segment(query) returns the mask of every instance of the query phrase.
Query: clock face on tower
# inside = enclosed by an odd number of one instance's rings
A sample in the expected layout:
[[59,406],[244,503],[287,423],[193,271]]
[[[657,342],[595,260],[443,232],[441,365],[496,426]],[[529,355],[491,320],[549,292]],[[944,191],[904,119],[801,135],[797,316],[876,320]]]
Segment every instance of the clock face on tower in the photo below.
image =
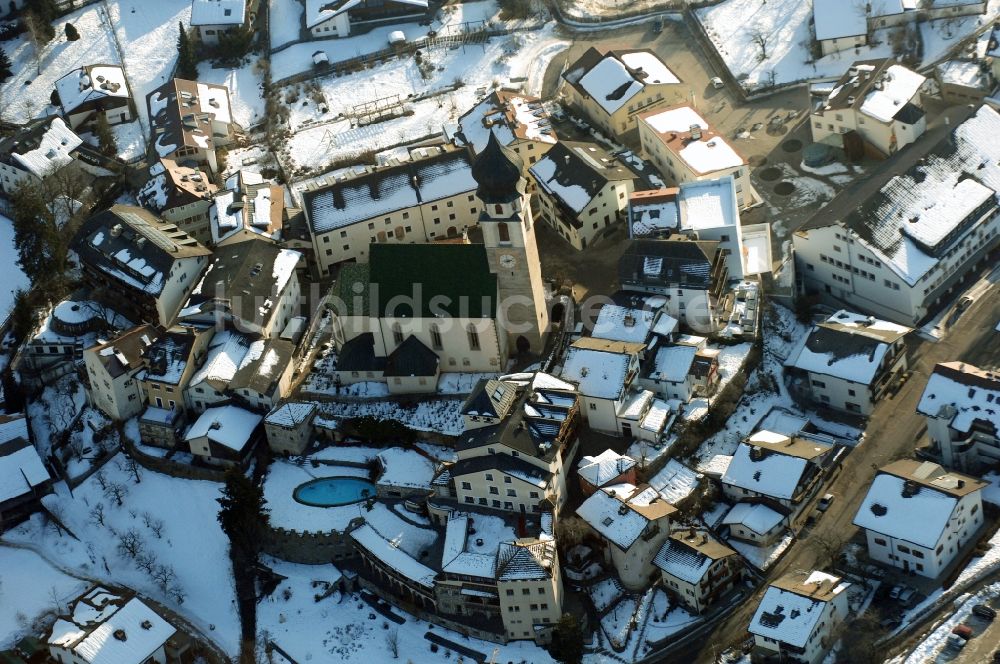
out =
[[516,259],[513,255],[509,254],[502,254],[499,259],[499,265],[505,269],[511,269],[515,267],[516,263]]

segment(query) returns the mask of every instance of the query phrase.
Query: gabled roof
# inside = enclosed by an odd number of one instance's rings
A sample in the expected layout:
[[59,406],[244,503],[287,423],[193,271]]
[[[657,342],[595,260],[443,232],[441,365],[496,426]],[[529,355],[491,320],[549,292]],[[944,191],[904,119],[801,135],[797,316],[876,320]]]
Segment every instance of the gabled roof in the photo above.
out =
[[612,481],[636,466],[637,462],[630,457],[619,454],[610,449],[608,449],[596,456],[584,456],[578,465],[577,472],[578,476],[594,487],[599,488]]
[[689,583],[699,584],[714,562],[729,556],[737,555],[735,551],[717,541],[705,531],[697,531],[692,528],[673,532],[663,545],[653,560],[653,564],[666,573]]
[[495,418],[506,416],[517,399],[519,392],[518,386],[507,381],[496,379],[481,379],[467,398],[462,407],[461,411],[462,415]]
[[374,348],[374,335],[370,332],[365,332],[345,342],[337,353],[337,371],[381,372],[385,369],[386,361],[385,357],[376,356]]
[[260,236],[276,240],[282,234],[284,214],[284,189],[253,172],[243,170],[235,173],[226,179],[225,188],[216,195],[209,213],[213,243],[220,244],[231,243]]
[[134,372],[142,368],[145,364],[146,353],[158,336],[154,328],[149,325],[139,325],[123,333],[113,340],[99,343],[87,350],[95,354],[98,361],[111,378],[116,378],[129,372]]
[[255,431],[264,418],[257,414],[232,405],[224,406],[207,408],[189,428],[184,437],[185,441],[190,441],[197,438],[206,437],[213,442],[236,452],[242,452],[251,441]]
[[540,538],[521,539],[511,542],[505,542],[501,544],[498,554],[497,565],[497,581],[508,581],[544,580],[552,577],[554,564],[557,559],[556,541],[550,537],[544,536]]
[[750,503],[740,502],[733,506],[727,513],[722,522],[723,525],[741,525],[760,535],[764,535],[783,522],[785,516],[762,503]]
[[635,179],[635,174],[623,165],[605,149],[598,144],[572,141],[560,141],[549,150],[544,157],[529,168],[530,172],[541,189],[556,199],[575,214],[581,213],[608,183]]
[[99,64],[91,64],[73,70],[55,81],[55,88],[58,94],[60,105],[64,114],[71,114],[78,108],[90,102],[108,99],[119,99],[118,104],[124,104],[131,95],[122,69],[119,65]]
[[9,137],[0,140],[0,162],[9,164],[17,169],[29,172],[40,179],[70,163],[73,159],[72,153],[82,144],[82,139],[73,132],[60,117],[40,119],[29,123]]
[[842,582],[839,577],[817,571],[788,574],[770,585],[761,600],[748,628],[748,632],[800,648],[806,645],[823,616],[825,605],[846,590],[851,584]]
[[815,464],[819,463],[818,458],[831,450],[829,445],[817,441],[794,438],[763,431],[755,434],[739,445],[722,479],[722,483],[756,492],[774,498],[788,500],[794,498],[800,485],[816,472]]
[[567,351],[564,359],[561,378],[577,385],[581,395],[594,398],[617,400],[623,395],[632,362],[632,354],[597,350],[572,345]]
[[687,164],[690,169],[701,175],[736,168],[746,164],[746,160],[691,107],[682,105],[662,110],[653,110],[640,115],[640,120],[651,128],[665,146]]
[[960,362],[947,362],[936,365],[928,381],[917,407],[917,412],[930,417],[950,417],[949,427],[963,434],[969,432],[973,424],[977,422],[991,426],[996,434],[1000,436],[1000,374],[983,370],[973,365]]
[[607,113],[612,114],[641,94],[649,84],[676,84],[681,82],[652,50],[645,49],[608,51],[605,55],[592,47],[567,68],[562,77],[582,95],[593,98]]
[[199,168],[179,164],[173,159],[161,158],[159,162],[150,167],[150,178],[137,194],[137,199],[142,206],[161,212],[200,201],[209,201],[218,189],[205,171]]
[[228,388],[234,392],[243,389],[249,389],[258,394],[265,395],[271,395],[276,388],[281,377],[288,368],[295,350],[295,346],[292,342],[272,336],[264,345],[259,357],[242,365],[233,376]]
[[714,241],[695,241],[680,237],[661,240],[633,240],[619,260],[618,267],[619,279],[622,284],[640,284],[662,287],[676,287],[702,289],[711,289],[713,282],[713,268],[719,243]]
[[233,25],[242,25],[246,18],[246,6],[247,0],[192,0],[192,5],[190,21],[192,26]]
[[403,377],[420,376],[424,377],[437,376],[439,369],[440,359],[436,353],[428,347],[414,335],[410,335],[387,356],[384,371],[385,377]]
[[152,343],[146,350],[147,368],[142,380],[169,384],[178,385],[189,363],[193,361],[192,353],[197,337],[203,334],[211,333],[211,330],[177,326],[171,328]]
[[289,428],[295,427],[310,420],[314,416],[318,409],[317,404],[312,402],[285,402],[275,407],[265,418],[265,423],[268,424]]
[[552,144],[556,143],[556,135],[547,113],[539,98],[502,90],[495,90],[485,97],[474,107],[459,118],[459,130],[456,135],[464,143],[470,145],[477,154],[485,148],[491,133],[495,135],[501,144],[507,146],[519,140],[528,140]]
[[211,150],[215,148],[213,122],[229,124],[233,123],[229,89],[224,86],[174,78],[149,93],[146,99],[148,116],[153,134],[154,149],[160,157],[169,156],[182,147]]
[[647,364],[646,377],[657,382],[661,380],[673,383],[683,383],[691,373],[693,364],[698,351],[697,347],[680,345],[678,346],[663,346],[658,349],[652,361]]
[[867,32],[867,19],[865,13],[846,6],[843,0],[813,0],[813,16],[815,28],[816,39],[821,41],[825,40],[859,36],[865,36]]
[[639,538],[650,523],[668,517],[676,511],[674,507],[660,497],[658,493],[648,487],[634,487],[630,485],[618,485],[597,489],[575,512],[604,538],[623,551],[627,551]]
[[27,438],[26,422],[22,416],[19,423],[19,428],[23,428],[23,434],[0,442],[0,504],[31,492],[36,487],[50,480],[50,475],[36,449]]

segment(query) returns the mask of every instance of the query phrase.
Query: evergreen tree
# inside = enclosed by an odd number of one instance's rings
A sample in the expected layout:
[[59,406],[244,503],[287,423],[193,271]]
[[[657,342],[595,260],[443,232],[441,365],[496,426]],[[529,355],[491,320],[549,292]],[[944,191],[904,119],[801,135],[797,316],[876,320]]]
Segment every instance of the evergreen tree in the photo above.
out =
[[115,137],[111,129],[105,113],[98,113],[95,128],[95,134],[98,139],[100,152],[112,158],[117,155],[118,149]]
[[573,614],[565,613],[556,624],[553,630],[550,652],[555,659],[564,664],[580,664],[583,656],[583,634],[579,619]]
[[0,84],[14,74],[11,61],[5,50],[0,46]]
[[177,45],[178,55],[176,71],[176,76],[183,79],[193,80],[197,80],[197,58],[194,45],[189,36],[182,23],[179,23],[179,33]]
[[52,24],[58,17],[59,13],[54,0],[29,0],[26,6],[26,18],[33,19],[27,22],[29,30],[42,44],[47,43],[55,37],[55,30]]
[[65,34],[68,41],[75,41],[80,39],[80,34],[72,23],[67,22],[65,25]]
[[40,282],[64,272],[68,246],[66,237],[57,224],[55,216],[47,203],[47,196],[40,186],[26,182],[13,193],[13,218],[15,234],[14,242],[18,255],[18,263],[24,273],[33,282]]

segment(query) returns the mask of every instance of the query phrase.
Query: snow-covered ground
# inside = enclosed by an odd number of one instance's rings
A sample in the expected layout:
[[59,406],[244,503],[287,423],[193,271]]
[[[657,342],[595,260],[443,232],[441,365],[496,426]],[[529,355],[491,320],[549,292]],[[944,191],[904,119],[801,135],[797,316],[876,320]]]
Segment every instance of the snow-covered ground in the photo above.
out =
[[728,540],[728,544],[756,568],[764,571],[771,566],[793,542],[794,536],[790,531],[780,540],[773,545],[766,547],[755,546],[735,539]]
[[[71,497],[64,484],[57,485],[57,492],[43,499],[47,507],[54,512],[79,539],[59,534],[50,526],[45,526],[40,515],[6,533],[2,539],[40,547],[61,564],[91,577],[136,588],[169,606],[196,624],[230,654],[236,655],[239,645],[239,623],[235,608],[227,540],[217,521],[220,483],[179,479],[139,469],[141,483],[136,485],[134,477],[118,455],[96,474],[75,489]],[[136,559],[119,552],[119,534],[134,533],[145,553],[153,556],[156,565],[170,566],[176,577],[171,587],[183,595],[183,604],[178,603],[176,593],[164,592],[151,575],[140,568]],[[102,477],[108,487],[124,488],[121,507],[110,491],[102,490]],[[98,520],[95,512],[103,509],[103,526]]]
[[210,63],[203,62],[199,66],[199,81],[225,86],[229,89],[232,112],[234,121],[246,129],[262,121],[265,107],[263,95],[261,74],[256,57],[247,57],[239,68],[213,68]]
[[269,0],[269,21],[270,43],[271,49],[277,49],[284,45],[299,39],[301,30],[304,26],[303,16],[304,12],[304,0]]
[[15,292],[20,289],[27,289],[30,285],[30,281],[17,264],[18,257],[14,242],[14,229],[12,220],[0,214],[0,260],[4,266],[4,284],[0,291],[0,319],[5,318],[13,306]]
[[972,606],[1000,596],[1000,584],[995,583],[984,588],[972,596],[962,596],[969,597],[957,605],[955,611],[920,643],[916,647],[905,660],[903,664],[923,664],[938,661],[937,657],[946,646],[947,639],[952,629],[963,622],[971,615]]
[[384,401],[341,403],[324,405],[322,419],[336,418],[341,419],[368,416],[384,419],[394,419],[404,423],[411,429],[418,431],[429,431],[458,436],[462,431],[464,426],[460,411],[463,399],[440,398],[421,401],[409,407],[392,401]]
[[68,602],[88,587],[86,582],[67,575],[55,568],[34,552],[5,547],[0,549],[0,620],[0,649],[11,647],[21,637],[38,633],[32,628],[36,618],[65,609]]
[[[50,105],[50,97],[54,89],[55,81],[76,68],[92,63],[117,64],[119,60],[107,26],[103,5],[91,5],[54,21],[55,38],[44,47],[37,61],[34,49],[24,34],[2,45],[12,62],[13,75],[0,86],[0,119],[21,124],[33,118],[56,113],[58,109]],[[71,22],[79,33],[81,39],[71,42],[66,40],[64,26]]]

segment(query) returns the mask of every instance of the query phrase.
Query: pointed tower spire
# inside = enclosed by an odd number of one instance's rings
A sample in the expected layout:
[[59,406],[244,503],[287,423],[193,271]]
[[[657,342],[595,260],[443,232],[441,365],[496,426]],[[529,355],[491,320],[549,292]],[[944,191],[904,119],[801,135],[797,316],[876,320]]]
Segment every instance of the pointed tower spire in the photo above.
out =
[[520,197],[524,190],[523,171],[523,163],[519,156],[501,144],[491,128],[488,143],[475,160],[472,166],[472,175],[478,184],[477,195],[484,203],[508,203]]

